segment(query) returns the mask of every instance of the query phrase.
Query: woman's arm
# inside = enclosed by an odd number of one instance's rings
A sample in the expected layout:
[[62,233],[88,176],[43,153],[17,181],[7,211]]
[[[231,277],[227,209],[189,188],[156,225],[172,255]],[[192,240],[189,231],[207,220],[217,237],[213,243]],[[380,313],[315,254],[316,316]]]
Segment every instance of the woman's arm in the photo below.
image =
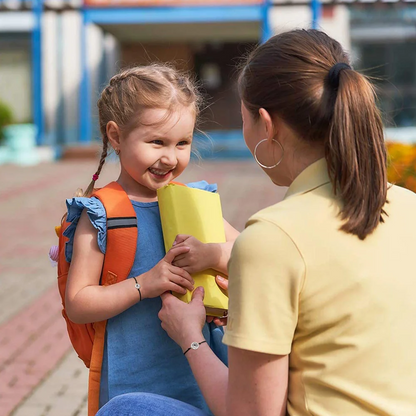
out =
[[[140,294],[136,288],[134,279],[127,279],[121,282],[108,286],[99,286],[104,257],[99,248],[97,241],[97,232],[89,220],[85,209],[81,215],[75,232],[72,259],[69,271],[65,299],[65,306],[69,319],[76,323],[85,323],[102,321],[115,316],[132,306],[140,300]],[[166,290],[172,290],[182,293],[186,293],[184,287],[193,291],[193,282],[191,276],[184,271],[170,264],[176,255],[186,253],[187,249],[183,247],[178,249],[173,249],[150,271],[137,277],[138,282],[142,285],[141,292],[142,298],[158,296]]]
[[223,220],[225,233],[227,242],[234,242],[236,239],[240,234],[240,232],[233,227],[224,219]]
[[286,414],[287,400],[288,376],[288,356],[274,355],[266,354],[229,347],[228,355],[229,357],[229,376],[227,398],[227,416],[283,416]]
[[[205,308],[203,304],[203,287],[198,287],[193,294],[192,301],[188,304],[181,301],[171,294],[166,293],[161,296],[162,300],[163,306],[159,313],[159,317],[162,322],[162,327],[175,342],[181,347],[184,352],[189,348],[192,342],[200,342],[204,340],[202,332],[206,317]],[[190,350],[185,354],[196,380],[209,407],[215,416],[226,416],[226,398],[228,379],[228,369],[218,358],[213,352],[207,343],[203,343],[197,350]]]
[[[186,355],[196,380],[209,407],[215,416],[255,416],[284,415],[286,411],[286,400],[288,377],[288,357],[253,352],[236,348],[229,348],[229,362],[230,370],[218,359],[205,342],[196,350],[189,350]],[[188,305],[169,294],[162,294],[163,306],[159,314],[163,327],[172,339],[185,351],[189,348],[192,342],[199,342],[203,340],[202,329],[205,319],[205,310],[203,304],[203,288],[196,288],[191,301]]]

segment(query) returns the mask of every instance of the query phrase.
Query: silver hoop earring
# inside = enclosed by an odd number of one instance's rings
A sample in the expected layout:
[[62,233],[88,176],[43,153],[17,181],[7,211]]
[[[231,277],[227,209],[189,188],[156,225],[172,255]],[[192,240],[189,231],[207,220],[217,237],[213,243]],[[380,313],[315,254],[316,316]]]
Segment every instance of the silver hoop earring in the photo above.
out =
[[117,156],[120,154],[120,150],[119,149],[115,149],[115,152]]
[[268,141],[268,139],[263,139],[257,144],[254,150],[254,157],[257,164],[263,168],[267,169],[271,169],[276,167],[282,162],[284,155],[284,149],[280,142],[274,139],[271,140],[276,143],[280,146],[280,147],[282,151],[282,155],[279,161],[275,164],[271,166],[267,166],[261,163],[258,159],[257,154],[257,150],[260,144],[264,142]]

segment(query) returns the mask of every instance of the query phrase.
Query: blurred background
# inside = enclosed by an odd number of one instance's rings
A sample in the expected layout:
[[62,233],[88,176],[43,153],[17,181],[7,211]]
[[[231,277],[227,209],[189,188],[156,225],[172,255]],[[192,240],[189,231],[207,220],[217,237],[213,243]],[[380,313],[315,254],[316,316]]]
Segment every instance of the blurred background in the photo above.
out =
[[[285,189],[277,189],[255,164],[242,139],[240,109],[235,83],[239,58],[274,34],[294,28],[320,28],[339,41],[350,52],[354,67],[373,77],[379,93],[379,105],[382,110],[389,153],[389,180],[416,191],[416,5],[415,1],[389,0],[28,0],[0,0],[0,416],[86,416],[87,370],[74,353],[69,343],[56,284],[56,269],[50,266],[47,254],[51,245],[58,244],[54,229],[65,211],[65,198],[70,198],[78,187],[86,188],[97,166],[101,140],[98,132],[96,101],[101,91],[112,75],[122,68],[157,61],[173,61],[178,67],[194,72],[202,86],[207,102],[200,127],[210,138],[202,148],[203,162],[194,161],[180,179],[184,182],[203,179],[218,183],[225,218],[241,231],[247,218],[257,211],[282,199]],[[119,167],[114,159],[105,165],[97,186],[104,185],[117,177]]]
[[[33,162],[61,158],[72,146],[90,148],[99,141],[96,102],[100,92],[112,75],[122,68],[154,61],[174,61],[177,66],[194,72],[203,85],[208,105],[202,127],[212,137],[214,154],[219,157],[248,157],[241,138],[239,104],[234,86],[237,60],[256,44],[279,32],[300,27],[318,27],[339,41],[350,52],[355,68],[375,77],[389,140],[411,143],[416,139],[416,7],[414,1],[386,0],[339,0],[335,1],[301,0],[83,0],[0,0],[0,125],[4,137],[0,153],[0,162]],[[24,148],[25,144],[37,147],[25,156],[14,147]],[[20,143],[15,145],[13,137]]]

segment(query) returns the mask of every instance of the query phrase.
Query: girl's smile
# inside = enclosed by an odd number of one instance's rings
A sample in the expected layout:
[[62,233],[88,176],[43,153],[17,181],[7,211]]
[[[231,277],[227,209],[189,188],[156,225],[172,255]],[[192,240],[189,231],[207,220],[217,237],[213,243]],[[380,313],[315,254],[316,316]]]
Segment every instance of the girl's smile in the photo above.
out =
[[131,199],[144,202],[156,200],[156,191],[180,175],[189,163],[191,152],[192,139],[195,122],[195,111],[193,107],[181,107],[171,112],[160,108],[143,110],[140,119],[140,125],[124,135],[117,126],[110,121],[107,134],[114,148],[119,149],[121,172],[118,182],[128,194]]
[[169,170],[167,171],[154,168],[150,168],[148,169],[152,176],[157,180],[164,181],[168,179],[172,174],[174,170],[174,169]]

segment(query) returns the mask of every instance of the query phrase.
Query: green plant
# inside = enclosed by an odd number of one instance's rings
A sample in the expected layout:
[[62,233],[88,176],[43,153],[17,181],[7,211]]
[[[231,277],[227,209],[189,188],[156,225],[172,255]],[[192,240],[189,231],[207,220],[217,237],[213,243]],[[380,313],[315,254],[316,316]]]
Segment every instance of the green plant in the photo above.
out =
[[0,144],[4,138],[4,127],[12,123],[13,119],[13,116],[11,108],[6,104],[4,102],[0,101]]
[[416,144],[410,144],[391,142],[387,142],[388,160],[388,168],[387,173],[389,182],[409,189],[416,193]]

